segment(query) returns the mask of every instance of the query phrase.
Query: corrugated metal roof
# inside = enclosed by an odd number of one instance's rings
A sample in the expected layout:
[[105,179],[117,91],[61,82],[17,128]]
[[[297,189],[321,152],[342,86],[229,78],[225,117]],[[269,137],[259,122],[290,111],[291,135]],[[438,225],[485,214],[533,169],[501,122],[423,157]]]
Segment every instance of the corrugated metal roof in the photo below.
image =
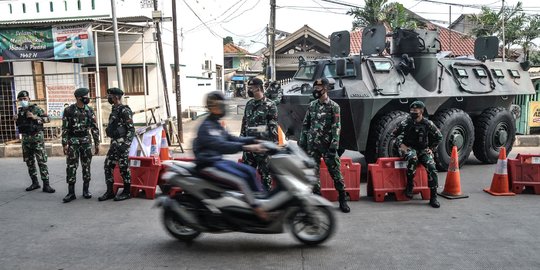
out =
[[91,21],[101,19],[110,19],[110,16],[106,15],[100,15],[98,16],[91,16],[71,18],[66,17],[62,18],[47,18],[43,19],[21,20],[10,20],[8,21],[0,20],[0,27],[3,27],[8,26],[13,27],[13,25],[19,25],[40,24],[61,23],[70,22]]

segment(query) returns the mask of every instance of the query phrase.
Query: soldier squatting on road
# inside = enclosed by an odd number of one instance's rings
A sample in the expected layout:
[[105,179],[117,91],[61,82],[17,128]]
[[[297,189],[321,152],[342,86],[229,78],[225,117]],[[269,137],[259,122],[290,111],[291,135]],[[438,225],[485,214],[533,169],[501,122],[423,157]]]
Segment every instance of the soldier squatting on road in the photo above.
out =
[[[251,136],[277,143],[278,136],[277,133],[277,109],[275,103],[264,96],[263,84],[262,80],[255,78],[248,82],[248,95],[254,98],[247,102],[242,121],[240,136],[243,137],[247,137]],[[243,162],[246,164],[258,169],[263,184],[266,191],[270,191],[271,187],[271,179],[268,166],[268,155],[264,153],[258,153],[243,151]],[[252,132],[250,128],[255,128],[261,126],[266,130],[265,135],[261,137]]]
[[[130,181],[131,177],[128,158],[130,146],[135,135],[135,130],[132,117],[132,112],[129,106],[122,104],[123,91],[118,88],[111,88],[107,90],[108,96],[108,101],[112,106],[112,110],[109,119],[109,123],[106,129],[107,136],[111,138],[110,147],[106,157],[104,166],[105,172],[105,180],[107,187],[107,191],[99,199],[100,202],[114,198],[115,201],[122,201],[130,198]],[[114,182],[113,175],[113,171],[117,163],[119,167],[124,184],[122,193],[115,196],[113,192],[113,186]]]
[[399,147],[401,156],[408,162],[407,167],[407,182],[405,194],[409,198],[413,198],[413,179],[416,172],[417,163],[421,163],[425,167],[428,173],[428,184],[431,194],[429,204],[436,209],[440,207],[437,197],[438,177],[433,155],[438,145],[442,140],[442,134],[433,122],[423,117],[423,114],[425,106],[423,102],[419,101],[415,101],[410,106],[410,116],[402,122],[394,131],[394,136],[397,138],[396,143]]
[[339,195],[339,206],[342,212],[346,213],[351,212],[346,200],[345,185],[340,169],[340,159],[337,153],[339,145],[340,129],[340,109],[339,105],[330,99],[327,94],[329,81],[325,78],[315,80],[313,87],[313,97],[316,99],[310,103],[304,119],[299,142],[299,146],[307,152],[314,160],[316,164],[316,170],[319,181],[313,188],[313,192],[320,195],[320,160],[323,158],[327,166],[329,173],[333,180],[336,189]]
[[73,93],[76,99],[76,103],[69,106],[64,109],[62,121],[62,144],[64,153],[66,156],[66,178],[68,185],[68,194],[63,198],[63,202],[67,203],[76,199],[74,188],[76,181],[76,171],[80,160],[82,169],[83,181],[83,197],[88,200],[93,196],[89,191],[89,185],[91,178],[92,138],[94,143],[94,154],[99,154],[99,130],[96,121],[96,117],[93,110],[88,105],[90,98],[88,97],[89,89],[85,88],[79,88]]
[[50,193],[54,193],[55,191],[49,184],[49,174],[46,162],[48,157],[45,148],[44,143],[43,124],[49,122],[49,119],[46,113],[39,107],[35,104],[30,104],[29,92],[24,90],[18,93],[17,98],[21,106],[18,110],[18,114],[14,117],[19,131],[22,135],[22,143],[23,159],[27,165],[32,184],[26,188],[26,191],[31,191],[40,188],[35,165],[36,161],[37,160],[43,185],[43,192]]

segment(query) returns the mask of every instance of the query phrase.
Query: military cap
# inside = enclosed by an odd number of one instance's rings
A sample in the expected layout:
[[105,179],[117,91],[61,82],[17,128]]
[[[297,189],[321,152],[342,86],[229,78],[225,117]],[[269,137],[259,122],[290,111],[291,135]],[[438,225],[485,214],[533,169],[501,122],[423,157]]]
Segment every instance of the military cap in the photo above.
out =
[[25,97],[29,97],[29,92],[25,90],[21,91],[20,91],[17,96],[17,100],[19,98]]
[[262,86],[264,84],[262,80],[258,78],[254,78],[250,80],[249,79],[248,84],[249,86],[253,86],[251,85],[256,86],[260,85]]
[[313,86],[328,86],[329,84],[329,83],[328,79],[324,78],[320,78],[314,81]]
[[113,95],[117,95],[121,96],[124,95],[124,92],[120,89],[116,87],[112,87],[114,88],[109,88],[107,91],[107,93]]
[[74,95],[76,97],[81,97],[87,95],[89,93],[89,89],[87,88],[79,88],[75,90]]
[[412,102],[410,106],[410,108],[416,108],[423,109],[425,108],[425,104],[421,101],[417,100],[417,101]]

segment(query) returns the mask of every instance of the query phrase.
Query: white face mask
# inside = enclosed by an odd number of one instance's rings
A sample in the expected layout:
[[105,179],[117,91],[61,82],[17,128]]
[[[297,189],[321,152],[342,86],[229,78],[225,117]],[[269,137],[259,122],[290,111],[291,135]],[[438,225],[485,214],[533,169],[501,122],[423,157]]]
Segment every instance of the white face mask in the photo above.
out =
[[23,107],[28,107],[29,105],[29,101],[27,100],[22,100],[21,102],[20,100],[20,105]]

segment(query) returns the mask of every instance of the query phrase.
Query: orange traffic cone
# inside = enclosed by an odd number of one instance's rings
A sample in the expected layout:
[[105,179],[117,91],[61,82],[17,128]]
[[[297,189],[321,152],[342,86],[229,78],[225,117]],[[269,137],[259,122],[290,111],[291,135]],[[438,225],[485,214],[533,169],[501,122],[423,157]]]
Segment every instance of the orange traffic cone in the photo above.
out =
[[285,135],[280,126],[278,124],[278,131],[277,129],[278,137],[278,145],[282,146],[283,144],[284,146],[285,139]]
[[450,162],[448,169],[444,189],[439,195],[448,199],[453,199],[468,198],[469,196],[461,193],[460,179],[459,164],[459,160],[457,146],[453,146],[452,151]]
[[159,152],[157,150],[157,145],[155,136],[152,136],[150,151],[150,156],[159,156]]
[[484,189],[484,191],[492,195],[497,196],[512,196],[516,194],[509,191],[509,183],[507,171],[507,166],[506,149],[503,147],[501,147],[495,173],[493,177],[490,189]]
[[164,128],[162,130],[161,140],[160,151],[159,157],[160,156],[161,161],[168,160],[170,160],[170,154],[167,141],[166,132]]

